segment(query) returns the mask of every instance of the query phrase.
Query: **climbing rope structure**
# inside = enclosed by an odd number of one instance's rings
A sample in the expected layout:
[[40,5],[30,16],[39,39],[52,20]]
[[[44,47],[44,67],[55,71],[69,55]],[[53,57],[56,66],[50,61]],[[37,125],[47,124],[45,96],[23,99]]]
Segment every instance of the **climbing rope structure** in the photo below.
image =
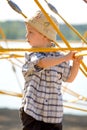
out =
[[[58,43],[57,44],[54,40],[55,46],[56,47],[48,48],[9,48],[8,46],[5,48],[4,49],[1,45],[0,48],[0,60],[5,59],[9,60],[11,63],[13,67],[13,71],[16,72],[15,67],[16,66],[21,67],[22,63],[23,64],[24,53],[27,52],[45,52],[58,51],[62,51],[66,53],[70,51],[77,51],[76,55],[74,56],[82,56],[84,57],[82,61],[81,62],[80,66],[80,70],[83,75],[83,77],[87,77],[87,65],[84,59],[85,58],[87,57],[87,32],[85,32],[83,36],[71,25],[61,16],[55,7],[46,0],[43,1],[47,4],[47,5],[50,10],[65,23],[67,27],[73,31],[81,40],[81,45],[77,47],[74,47],[70,44],[62,33],[60,29],[58,28],[54,22],[50,17],[44,8],[39,0],[34,0],[34,1],[37,5],[42,11],[57,33],[58,35],[61,39],[65,45],[67,47],[64,47]],[[87,107],[87,97],[76,92],[72,90],[68,87],[68,85],[64,86],[63,84],[62,89],[63,94],[68,93],[66,94],[72,95],[74,99],[70,100],[64,99],[64,107],[71,109],[77,110],[85,112],[87,112],[86,105]],[[16,11],[16,12],[20,14],[26,19],[27,17],[22,11],[17,4],[16,4],[10,0],[7,0],[8,3],[12,9]],[[14,92],[0,90],[0,94],[5,94],[11,96],[15,96],[19,98],[23,97],[22,96],[22,93],[18,93]],[[2,30],[3,29],[0,29],[0,33],[5,41],[7,43],[6,38]],[[16,64],[13,60],[14,58],[17,62]],[[18,78],[17,75],[16,77]],[[21,65],[19,65],[20,63]]]

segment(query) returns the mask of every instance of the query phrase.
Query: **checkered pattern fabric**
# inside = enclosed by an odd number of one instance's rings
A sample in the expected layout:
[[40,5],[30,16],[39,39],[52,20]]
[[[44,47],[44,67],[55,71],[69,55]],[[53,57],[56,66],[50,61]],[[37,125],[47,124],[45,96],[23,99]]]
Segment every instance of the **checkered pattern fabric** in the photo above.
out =
[[34,53],[26,54],[25,57],[26,60],[24,66],[23,64],[23,69],[22,69],[25,80],[24,92],[23,94],[22,107],[24,107],[24,111],[31,116],[37,120],[43,121],[49,123],[58,123],[62,122],[63,110],[62,98],[61,89],[62,82],[67,80],[68,77],[70,72],[70,68],[69,63],[65,62],[62,63],[58,65],[48,68],[45,69],[41,68],[38,67],[37,64],[39,60],[45,57],[60,57],[61,55],[62,54],[57,52],[49,53],[41,53],[37,52],[39,53]]

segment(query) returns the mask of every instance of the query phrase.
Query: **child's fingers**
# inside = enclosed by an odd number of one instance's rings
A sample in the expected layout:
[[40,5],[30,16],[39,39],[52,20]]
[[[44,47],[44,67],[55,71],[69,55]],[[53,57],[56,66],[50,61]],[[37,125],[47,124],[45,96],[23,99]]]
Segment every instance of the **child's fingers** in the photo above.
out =
[[75,60],[78,62],[80,62],[83,58],[83,56],[76,56]]

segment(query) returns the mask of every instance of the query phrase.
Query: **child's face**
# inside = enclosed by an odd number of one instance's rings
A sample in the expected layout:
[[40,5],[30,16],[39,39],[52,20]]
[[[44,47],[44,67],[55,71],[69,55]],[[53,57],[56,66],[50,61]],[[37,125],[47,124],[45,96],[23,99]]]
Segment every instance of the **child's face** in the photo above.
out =
[[26,31],[27,29],[26,38],[27,42],[29,42],[29,44],[33,47],[44,47],[48,46],[49,40],[35,29],[32,27],[27,23],[26,24]]

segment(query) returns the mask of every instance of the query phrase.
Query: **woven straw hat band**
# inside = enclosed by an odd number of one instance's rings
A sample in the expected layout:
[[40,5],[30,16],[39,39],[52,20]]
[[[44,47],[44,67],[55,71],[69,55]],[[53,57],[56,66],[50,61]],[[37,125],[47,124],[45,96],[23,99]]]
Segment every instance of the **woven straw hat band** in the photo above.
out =
[[[57,32],[55,30],[47,19],[45,15],[40,11],[38,11],[33,17],[27,20],[27,22],[39,32],[45,36],[49,39],[53,41],[56,41]],[[52,19],[57,25],[58,27],[58,22],[57,21],[53,16],[49,15]]]

